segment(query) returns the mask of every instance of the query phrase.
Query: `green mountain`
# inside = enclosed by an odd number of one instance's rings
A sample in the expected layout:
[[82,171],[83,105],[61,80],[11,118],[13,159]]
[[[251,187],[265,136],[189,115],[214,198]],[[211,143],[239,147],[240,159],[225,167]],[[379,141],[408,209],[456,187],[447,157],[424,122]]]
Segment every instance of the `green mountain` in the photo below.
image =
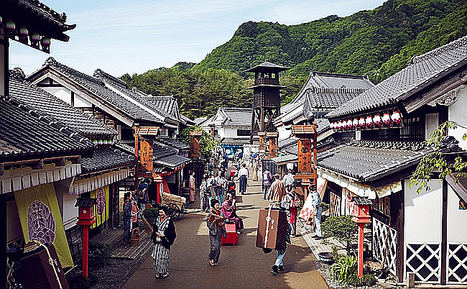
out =
[[160,68],[137,75],[130,76],[126,73],[122,79],[148,93],[163,95],[172,94],[178,97],[182,112],[190,118],[212,115],[219,106],[229,106],[244,107],[251,106],[251,91],[246,89],[249,83],[245,70],[266,60],[292,68],[282,75],[281,83],[287,87],[282,93],[283,103],[290,101],[300,88],[311,70],[318,71],[368,75],[373,82],[377,83],[403,68],[413,56],[422,54],[467,34],[467,0],[390,0],[373,10],[361,11],[346,17],[332,15],[322,19],[297,25],[286,25],[268,22],[246,22],[240,26],[229,41],[213,50],[198,64],[181,62],[170,68]]
[[306,77],[310,70],[342,73],[363,74],[369,75],[373,81],[378,82],[404,67],[414,54],[421,54],[467,34],[467,2],[463,0],[390,0],[372,10],[358,12],[348,17],[329,16],[322,19],[297,25],[285,25],[268,22],[247,22],[241,25],[229,41],[213,50],[194,68],[203,70],[208,68],[223,69],[236,72],[244,76],[244,70],[265,60],[292,67],[286,74],[293,77]]

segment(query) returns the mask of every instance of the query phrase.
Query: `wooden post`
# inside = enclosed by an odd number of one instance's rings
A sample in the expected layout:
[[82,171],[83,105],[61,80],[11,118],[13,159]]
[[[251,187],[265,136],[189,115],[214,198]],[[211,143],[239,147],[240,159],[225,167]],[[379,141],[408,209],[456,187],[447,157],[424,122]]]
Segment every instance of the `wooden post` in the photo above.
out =
[[85,226],[82,226],[83,231],[83,235],[82,256],[82,277],[86,279],[88,278],[88,252],[89,232],[89,226],[83,225]]
[[7,246],[7,208],[7,204],[5,199],[2,195],[0,198],[0,252],[0,288],[7,288],[7,258],[6,254]]
[[363,259],[364,239],[364,225],[363,223],[359,223],[358,226],[359,230],[358,228],[358,276],[359,278],[363,276]]

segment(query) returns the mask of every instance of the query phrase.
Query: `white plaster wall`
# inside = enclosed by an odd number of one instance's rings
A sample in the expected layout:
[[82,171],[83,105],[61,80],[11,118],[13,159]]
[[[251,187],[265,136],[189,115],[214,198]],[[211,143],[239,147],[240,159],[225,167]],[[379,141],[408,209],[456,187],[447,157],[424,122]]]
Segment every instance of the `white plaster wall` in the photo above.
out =
[[79,208],[75,207],[77,195],[65,194],[63,194],[63,222],[65,230],[69,229],[76,225],[78,214],[78,209]]
[[292,130],[290,129],[286,129],[284,125],[282,125],[277,128],[278,130],[279,135],[278,139],[281,140],[286,139],[291,137]]
[[[454,121],[462,125],[467,127],[467,88],[463,87],[457,92],[458,100],[454,104],[449,107],[448,112],[448,118],[450,121]],[[457,129],[449,131],[449,135],[453,136],[459,141],[459,145],[462,149],[467,150],[467,141],[462,140],[462,136],[467,133],[467,129],[462,128],[458,127]]]
[[425,139],[428,139],[430,135],[433,131],[439,127],[439,113],[431,113],[425,115]]
[[404,239],[404,243],[420,243],[441,242],[442,216],[442,184],[437,180],[433,180],[428,183],[431,189],[428,191],[422,190],[419,195],[415,186],[411,188],[409,186],[409,180],[404,180],[404,188],[405,224],[404,228],[405,232]]
[[448,184],[448,198],[447,227],[448,225],[447,232],[448,237],[447,238],[448,242],[453,243],[467,243],[467,210],[459,210],[459,198],[452,188]]
[[9,242],[18,238],[22,236],[22,231],[18,213],[16,203],[16,201],[14,200],[7,202],[7,242]]

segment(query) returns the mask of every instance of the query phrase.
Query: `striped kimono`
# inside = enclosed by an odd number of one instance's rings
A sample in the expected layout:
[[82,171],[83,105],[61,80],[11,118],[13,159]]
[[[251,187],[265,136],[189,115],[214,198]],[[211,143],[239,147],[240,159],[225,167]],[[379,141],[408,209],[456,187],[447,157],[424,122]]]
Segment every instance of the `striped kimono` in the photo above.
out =
[[165,235],[165,237],[161,238],[159,242],[155,242],[153,251],[151,255],[154,259],[154,267],[155,273],[162,274],[166,273],[168,268],[170,251],[170,247],[173,243],[176,236],[175,231],[175,227],[172,220],[167,216],[162,222],[160,217],[158,217],[154,226],[153,240],[156,239],[154,235],[156,231],[160,233]]

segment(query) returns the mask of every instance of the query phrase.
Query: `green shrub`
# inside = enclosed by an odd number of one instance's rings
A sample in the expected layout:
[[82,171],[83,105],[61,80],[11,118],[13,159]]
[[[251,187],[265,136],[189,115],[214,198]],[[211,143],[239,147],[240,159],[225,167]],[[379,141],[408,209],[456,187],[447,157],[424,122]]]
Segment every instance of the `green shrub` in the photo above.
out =
[[331,275],[334,281],[337,281],[339,284],[346,285],[350,284],[357,275],[357,258],[352,256],[347,256],[345,255],[338,258],[336,263],[331,266]]
[[351,216],[336,216],[327,218],[325,222],[322,225],[323,236],[325,239],[332,237],[336,240],[346,249],[348,254],[352,253],[351,252],[351,244],[357,240],[358,227],[356,223],[352,221]]
[[367,273],[366,273],[360,278],[356,278],[356,283],[355,283],[351,285],[358,286],[372,286],[376,284],[376,279],[373,274]]

